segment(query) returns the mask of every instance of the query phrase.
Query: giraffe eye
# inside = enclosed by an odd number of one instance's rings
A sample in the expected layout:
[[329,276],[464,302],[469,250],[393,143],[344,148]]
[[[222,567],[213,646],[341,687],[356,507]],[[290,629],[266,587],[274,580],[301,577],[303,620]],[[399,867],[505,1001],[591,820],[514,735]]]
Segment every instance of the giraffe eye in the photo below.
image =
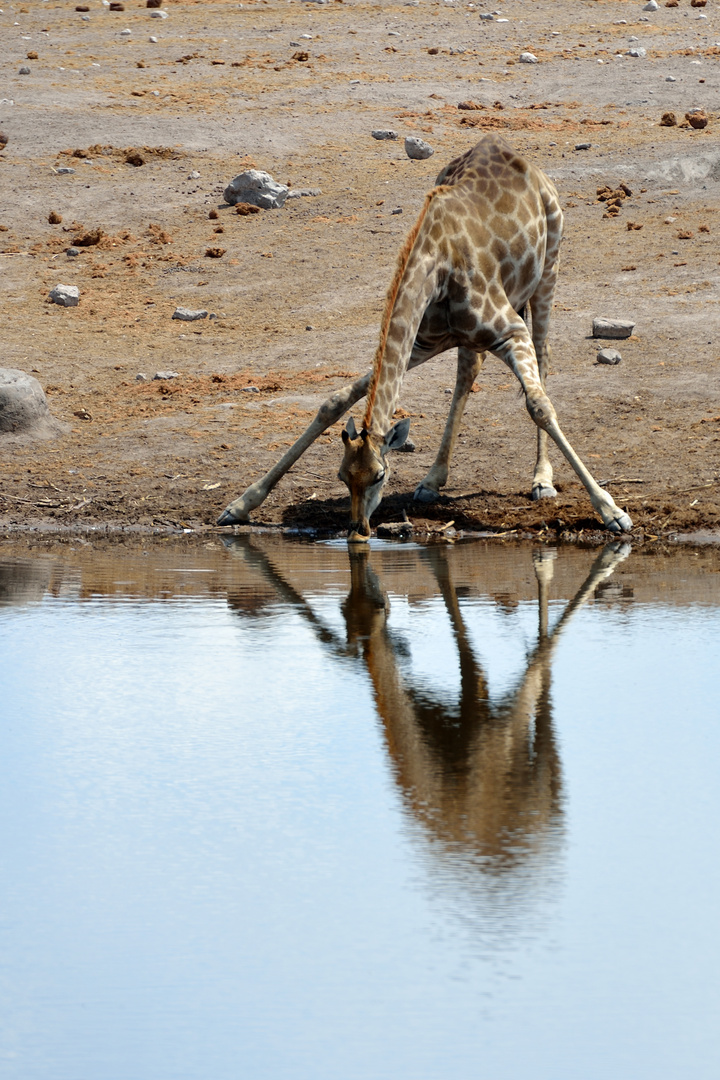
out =
[[380,483],[384,480],[386,474],[384,470],[376,476],[372,483],[372,486],[375,486]]

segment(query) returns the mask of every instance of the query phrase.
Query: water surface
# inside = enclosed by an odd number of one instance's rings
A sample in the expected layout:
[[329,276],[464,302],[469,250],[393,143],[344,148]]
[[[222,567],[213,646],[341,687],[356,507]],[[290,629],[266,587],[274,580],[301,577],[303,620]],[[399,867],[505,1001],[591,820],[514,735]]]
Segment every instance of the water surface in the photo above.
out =
[[715,1078],[720,1060],[717,910],[720,731],[717,692],[720,628],[720,560],[715,553],[556,550],[464,544],[446,548],[382,545],[351,560],[344,546],[294,544],[259,536],[204,547],[151,544],[123,549],[0,550],[0,1075],[16,1080],[254,1080],[515,1079],[560,1080]]

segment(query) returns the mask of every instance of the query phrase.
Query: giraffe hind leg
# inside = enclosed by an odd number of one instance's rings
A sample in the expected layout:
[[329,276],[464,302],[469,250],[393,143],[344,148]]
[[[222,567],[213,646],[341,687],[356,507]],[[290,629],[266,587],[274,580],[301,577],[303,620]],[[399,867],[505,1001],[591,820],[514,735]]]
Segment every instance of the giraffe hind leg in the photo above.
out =
[[447,482],[450,460],[468,398],[475,380],[484,360],[484,354],[467,348],[459,347],[458,352],[456,384],[447,421],[435,461],[425,477],[415,489],[414,499],[418,501],[428,503],[437,499],[440,490]]
[[606,528],[615,533],[630,531],[632,522],[628,514],[617,506],[609,493],[600,487],[579,457],[561,430],[554,408],[542,385],[535,349],[528,333],[515,329],[513,335],[493,352],[512,370],[521,383],[525,395],[527,409],[538,428],[544,430],[554,441],[585,487],[593,506],[602,519]]

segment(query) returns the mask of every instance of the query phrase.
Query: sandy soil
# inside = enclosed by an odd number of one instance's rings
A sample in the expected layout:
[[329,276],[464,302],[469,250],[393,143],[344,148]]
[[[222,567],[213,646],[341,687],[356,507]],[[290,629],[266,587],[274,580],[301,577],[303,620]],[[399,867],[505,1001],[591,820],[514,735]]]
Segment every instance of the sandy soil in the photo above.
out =
[[[489,131],[498,131],[555,179],[566,211],[566,237],[550,340],[554,359],[548,388],[565,432],[593,472],[634,519],[638,539],[720,528],[720,0],[643,12],[641,3],[615,0],[510,0],[491,23],[478,17],[491,6],[423,0],[410,4],[277,0],[169,2],[162,20],[133,0],[119,13],[91,0],[85,21],[72,2],[31,2],[2,7],[0,128],[9,139],[0,157],[0,265],[5,303],[2,365],[35,373],[66,433],[50,441],[0,437],[0,527],[203,527],[270,466],[308,423],[323,398],[369,367],[396,253],[439,169]],[[576,535],[599,527],[584,490],[555,453],[558,499],[531,505],[528,494],[534,458],[534,432],[512,378],[497,360],[489,357],[469,406],[445,496],[432,508],[412,506],[412,490],[434,458],[454,381],[454,356],[447,354],[407,377],[402,398],[417,452],[395,455],[393,479],[377,520],[429,519],[471,529]],[[259,522],[341,528],[347,519],[345,490],[336,477],[340,456],[339,425],[318,441],[253,516]],[[222,189],[236,173],[252,164],[295,188],[319,188],[323,194],[289,200],[284,209],[241,217],[223,204]],[[621,365],[598,366],[590,328],[595,315],[634,319],[636,334],[620,344]],[[613,219],[596,189],[625,182],[632,192]],[[402,148],[405,134],[419,135],[436,149],[429,161],[410,161]],[[58,282],[80,287],[80,305],[68,310],[46,302]],[[218,317],[191,324],[171,320],[176,305],[206,309]],[[695,131],[683,118],[694,107],[707,111],[708,127]],[[389,126],[401,135],[397,142],[376,142],[369,131]],[[180,372],[172,382],[151,381],[156,370]],[[679,126],[659,126],[666,111],[675,112]],[[645,59],[622,55],[635,45],[648,50]],[[533,51],[540,63],[518,63],[523,50]],[[469,99],[483,109],[458,110]],[[73,241],[82,254],[64,254]]]

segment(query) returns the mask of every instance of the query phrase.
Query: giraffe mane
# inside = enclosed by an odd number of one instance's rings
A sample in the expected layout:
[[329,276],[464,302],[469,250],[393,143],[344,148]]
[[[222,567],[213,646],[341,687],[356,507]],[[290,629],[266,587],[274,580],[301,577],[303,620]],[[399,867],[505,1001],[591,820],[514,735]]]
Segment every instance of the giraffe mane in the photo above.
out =
[[387,294],[381,325],[379,343],[375,354],[371,379],[366,398],[366,407],[363,423],[363,429],[369,431],[371,425],[377,389],[385,357],[390,321],[400,288],[401,283],[420,230],[428,211],[431,201],[440,193],[448,189],[446,184],[434,187],[426,196],[417,220],[407,236],[399,253],[395,272]]

